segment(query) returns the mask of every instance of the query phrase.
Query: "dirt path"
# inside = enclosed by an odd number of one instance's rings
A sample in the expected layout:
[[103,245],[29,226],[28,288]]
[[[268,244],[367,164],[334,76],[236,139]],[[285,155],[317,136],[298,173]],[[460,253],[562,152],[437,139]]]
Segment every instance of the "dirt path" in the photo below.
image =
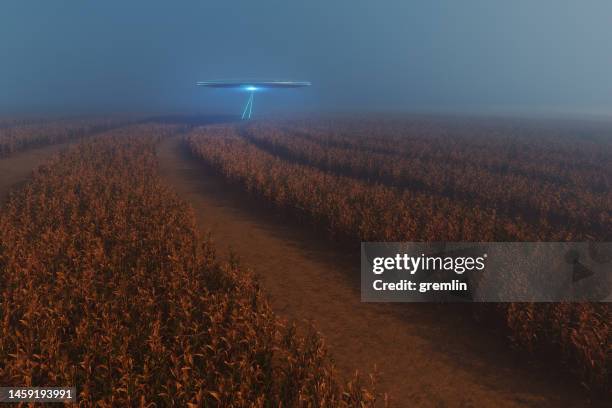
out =
[[238,254],[243,262],[256,271],[278,314],[289,319],[313,320],[324,336],[341,373],[346,374],[358,369],[369,373],[376,363],[382,375],[380,390],[390,393],[392,406],[419,407],[505,407],[523,406],[536,407],[587,406],[587,402],[577,388],[566,379],[526,361],[519,361],[497,334],[488,333],[474,325],[458,305],[399,304],[361,304],[358,283],[359,261],[357,254],[343,254],[304,228],[299,228],[250,203],[247,195],[226,185],[188,155],[177,137],[163,142],[158,151],[163,178],[194,207],[201,230],[210,230],[219,249],[225,251],[230,247]]
[[14,154],[8,157],[0,158],[0,205],[5,201],[11,188],[25,181],[34,169],[43,163],[55,153],[60,151],[69,145],[69,143],[61,143],[28,150]]

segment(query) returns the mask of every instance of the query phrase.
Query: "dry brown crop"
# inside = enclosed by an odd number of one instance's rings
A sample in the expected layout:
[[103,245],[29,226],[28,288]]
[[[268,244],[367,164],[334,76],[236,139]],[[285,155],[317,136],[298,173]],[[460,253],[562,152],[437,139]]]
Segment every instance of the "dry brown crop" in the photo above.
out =
[[[534,138],[533,129],[512,137],[514,128],[497,134],[494,126],[484,126],[485,132],[471,134],[471,127],[462,128],[459,135],[422,126],[415,131],[407,121],[402,132],[394,121],[390,130],[383,122],[342,124],[316,122],[211,126],[195,130],[185,140],[191,152],[228,180],[238,184],[275,206],[323,227],[330,233],[352,242],[361,241],[540,241],[609,240],[612,229],[611,161],[612,147],[608,132],[574,136],[563,131]],[[610,318],[608,304],[554,304],[510,304],[488,305],[478,308],[478,317],[487,316],[487,323],[504,327],[513,344],[531,352],[546,354],[561,362],[588,386],[610,389]]]
[[[401,136],[347,137],[344,143],[331,136],[326,139],[263,122],[242,128],[239,133],[260,148],[291,161],[313,166],[325,171],[446,198],[463,205],[494,209],[499,214],[527,221],[532,225],[545,224],[563,225],[574,233],[601,237],[612,228],[612,219],[609,211],[612,206],[612,167],[610,142],[591,141],[569,136],[553,139],[544,137],[508,139],[493,135],[488,137],[477,133],[450,137],[433,137],[427,134],[417,133],[402,140]],[[542,138],[548,143],[543,145]]]
[[6,125],[4,128],[0,123],[0,157],[4,157],[29,148],[75,140],[90,134],[107,130],[132,122],[132,119],[116,119],[108,117],[109,118],[94,118],[51,120],[47,121],[37,120],[22,120],[6,121]]
[[113,131],[77,145],[52,162],[38,169],[29,183],[12,195],[0,215],[0,383],[4,385],[76,386],[82,406],[189,406],[373,406],[377,397],[371,385],[363,386],[357,378],[342,387],[336,378],[321,337],[315,332],[299,336],[293,327],[286,327],[273,314],[250,273],[237,264],[217,261],[212,244],[199,241],[191,208],[162,183],[157,172],[155,141],[172,133],[175,128],[143,125]]

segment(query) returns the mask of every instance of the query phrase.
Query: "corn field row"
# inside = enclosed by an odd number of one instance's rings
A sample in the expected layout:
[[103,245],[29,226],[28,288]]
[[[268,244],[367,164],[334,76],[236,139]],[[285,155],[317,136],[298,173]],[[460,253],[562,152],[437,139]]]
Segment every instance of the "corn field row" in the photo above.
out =
[[30,182],[11,195],[0,216],[0,383],[6,386],[76,386],[80,406],[226,406],[246,407],[283,406],[371,406],[384,400],[376,394],[373,375],[363,382],[356,377],[345,383],[336,376],[322,338],[313,330],[299,330],[282,322],[272,312],[250,272],[235,262],[223,262],[216,258],[214,246],[198,237],[191,209],[160,181],[154,143],[173,134],[177,128],[158,125],[140,125],[114,130],[79,143],[48,164],[38,168]]
[[[577,231],[566,225],[554,224],[545,219],[532,223],[497,212],[495,208],[483,207],[424,192],[392,187],[370,180],[345,176],[308,164],[287,160],[283,156],[263,150],[243,136],[244,128],[231,125],[205,127],[194,130],[185,141],[192,154],[227,180],[238,185],[271,205],[309,223],[322,227],[333,236],[355,243],[363,241],[561,241],[597,235],[597,231],[583,230]],[[501,327],[514,345],[534,354],[547,354],[573,372],[578,380],[593,388],[609,390],[610,351],[610,316],[607,304],[569,304],[565,303],[533,304],[516,303],[474,306],[475,315],[485,323]],[[259,138],[277,139],[268,134]]]

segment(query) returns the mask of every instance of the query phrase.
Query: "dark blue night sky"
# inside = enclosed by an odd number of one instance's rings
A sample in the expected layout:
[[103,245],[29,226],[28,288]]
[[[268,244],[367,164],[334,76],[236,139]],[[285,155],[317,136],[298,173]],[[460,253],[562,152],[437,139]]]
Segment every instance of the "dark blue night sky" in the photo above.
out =
[[0,7],[0,114],[31,113],[156,112],[230,112],[240,108],[246,96],[220,91],[208,91],[194,86],[196,80],[247,77],[311,80],[314,86],[306,90],[290,90],[259,96],[255,107],[270,112],[393,111],[547,113],[554,112],[605,114],[612,104],[612,3],[608,0],[569,1],[565,0],[462,0],[410,0],[212,1],[197,0],[163,1],[3,0]]

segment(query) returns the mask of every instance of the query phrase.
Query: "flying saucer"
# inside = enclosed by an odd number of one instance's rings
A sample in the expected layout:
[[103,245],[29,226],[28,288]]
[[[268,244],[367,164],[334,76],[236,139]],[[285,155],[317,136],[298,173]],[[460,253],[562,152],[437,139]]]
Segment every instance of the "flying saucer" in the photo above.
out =
[[307,81],[281,80],[209,80],[205,81],[198,81],[195,85],[211,88],[225,88],[242,90],[251,93],[244,108],[242,114],[242,119],[250,119],[252,115],[254,95],[255,92],[262,90],[284,88],[296,88],[307,87],[311,85],[311,82]]
[[306,87],[311,85],[311,82],[305,81],[279,80],[211,80],[207,81],[198,81],[196,85],[201,86],[215,88],[226,88],[243,89],[249,91],[261,89],[278,88],[293,88]]

